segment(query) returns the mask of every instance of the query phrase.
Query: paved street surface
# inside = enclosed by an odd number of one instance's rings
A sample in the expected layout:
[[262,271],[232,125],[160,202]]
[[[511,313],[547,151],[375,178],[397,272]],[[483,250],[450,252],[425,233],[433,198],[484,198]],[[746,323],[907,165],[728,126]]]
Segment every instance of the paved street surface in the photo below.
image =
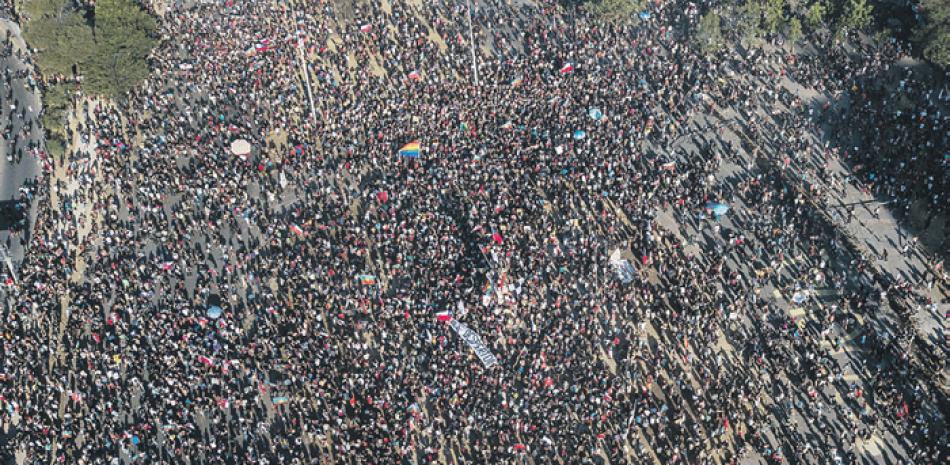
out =
[[[938,464],[947,442],[945,280],[931,251],[911,238],[862,186],[827,142],[834,129],[819,111],[837,87],[865,86],[874,76],[850,72],[898,61],[900,44],[869,46],[850,56],[820,49],[820,66],[791,61],[773,44],[756,54],[723,53],[706,59],[690,47],[699,12],[688,2],[653,2],[647,18],[625,27],[597,28],[553,2],[475,2],[470,32],[466,5],[416,1],[328,2],[159,2],[164,43],[154,54],[161,67],[123,103],[80,97],[70,118],[68,156],[53,161],[29,154],[44,175],[36,188],[36,227],[17,282],[7,285],[0,371],[0,458],[19,464],[591,464]],[[248,141],[252,153],[233,154],[234,141]],[[470,67],[475,36],[479,86]]]
[[[5,45],[10,53],[5,53],[0,62],[0,67],[4,74],[3,98],[0,110],[0,120],[5,122],[5,139],[0,145],[0,201],[17,201],[25,180],[34,178],[39,173],[39,164],[34,157],[22,155],[31,151],[31,144],[38,147],[42,140],[42,128],[37,124],[30,124],[37,121],[42,109],[39,96],[29,73],[30,65],[23,59],[28,55],[17,25],[9,20],[0,18],[0,34],[6,35],[9,30],[12,40]],[[3,226],[0,230],[0,239],[8,248],[12,260],[17,263],[22,261],[24,249],[19,240],[21,234],[11,239],[6,217],[0,220]],[[22,216],[28,219],[30,215],[26,214]],[[2,270],[7,275],[7,269]]]

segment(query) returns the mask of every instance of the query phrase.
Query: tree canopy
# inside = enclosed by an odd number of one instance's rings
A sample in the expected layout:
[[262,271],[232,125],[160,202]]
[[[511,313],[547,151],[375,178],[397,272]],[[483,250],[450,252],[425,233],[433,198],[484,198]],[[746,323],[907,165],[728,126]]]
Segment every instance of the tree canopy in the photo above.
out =
[[764,8],[762,4],[759,0],[748,0],[739,8],[739,27],[742,40],[748,45],[757,45],[763,33],[761,25]]
[[920,6],[923,14],[923,18],[915,34],[916,38],[922,46],[923,55],[932,62],[944,66],[950,65],[950,0],[922,0]]
[[724,41],[722,36],[721,25],[721,17],[713,11],[709,11],[701,18],[696,38],[701,51],[707,54],[713,53],[719,50],[722,46]]
[[785,0],[766,0],[764,5],[765,15],[765,28],[768,33],[773,34],[779,31],[784,21],[784,16]]
[[808,28],[813,31],[820,29],[824,24],[825,19],[828,14],[828,7],[822,0],[818,0],[809,5],[805,14],[805,22]]
[[840,26],[845,29],[854,30],[861,30],[867,28],[872,22],[872,17],[873,7],[867,3],[867,0],[848,0],[842,13]]
[[98,0],[95,7],[94,30],[97,48],[95,57],[89,61],[87,82],[93,89],[103,89],[112,95],[123,94],[136,84],[146,78],[148,73],[147,59],[155,43],[153,36],[156,26],[155,20],[131,0]]
[[99,0],[93,10],[78,9],[68,0],[25,0],[24,7],[27,17],[23,27],[25,37],[29,45],[36,50],[36,60],[43,75],[71,75],[75,66],[84,77],[83,88],[89,93],[114,98],[121,96],[148,75],[147,58],[156,41],[154,37],[156,26],[155,20],[136,3],[132,0]]

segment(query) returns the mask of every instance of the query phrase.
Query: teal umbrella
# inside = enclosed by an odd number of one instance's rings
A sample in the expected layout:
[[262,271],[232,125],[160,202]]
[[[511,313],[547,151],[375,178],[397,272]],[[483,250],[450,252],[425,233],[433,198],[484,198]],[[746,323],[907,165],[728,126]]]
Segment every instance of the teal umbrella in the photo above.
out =
[[719,217],[724,215],[730,210],[729,206],[725,204],[717,202],[706,202],[705,209],[711,212],[714,216]]
[[210,306],[207,310],[207,315],[209,318],[216,319],[220,317],[223,311],[221,307],[219,306]]

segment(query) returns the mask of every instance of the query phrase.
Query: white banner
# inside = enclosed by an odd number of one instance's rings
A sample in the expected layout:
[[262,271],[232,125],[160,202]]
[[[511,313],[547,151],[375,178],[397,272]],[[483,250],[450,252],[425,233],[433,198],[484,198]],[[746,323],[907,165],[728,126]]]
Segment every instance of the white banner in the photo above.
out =
[[450,321],[450,325],[467,344],[473,349],[480,360],[487,369],[499,364],[497,358],[491,353],[489,349],[482,341],[479,335],[466,325],[454,318]]

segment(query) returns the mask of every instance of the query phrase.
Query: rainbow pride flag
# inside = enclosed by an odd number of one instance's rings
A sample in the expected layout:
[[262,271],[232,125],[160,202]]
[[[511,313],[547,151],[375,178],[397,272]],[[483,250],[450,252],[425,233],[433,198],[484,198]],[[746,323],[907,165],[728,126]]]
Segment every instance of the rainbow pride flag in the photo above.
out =
[[420,149],[421,147],[419,141],[412,141],[401,148],[398,152],[399,156],[411,158],[418,158],[420,155]]
[[358,280],[364,285],[374,285],[377,283],[377,279],[374,275],[364,274],[359,274],[361,275],[357,275]]
[[494,284],[490,278],[489,278],[485,284],[482,289],[483,293],[483,295],[487,296],[492,294],[494,291]]

